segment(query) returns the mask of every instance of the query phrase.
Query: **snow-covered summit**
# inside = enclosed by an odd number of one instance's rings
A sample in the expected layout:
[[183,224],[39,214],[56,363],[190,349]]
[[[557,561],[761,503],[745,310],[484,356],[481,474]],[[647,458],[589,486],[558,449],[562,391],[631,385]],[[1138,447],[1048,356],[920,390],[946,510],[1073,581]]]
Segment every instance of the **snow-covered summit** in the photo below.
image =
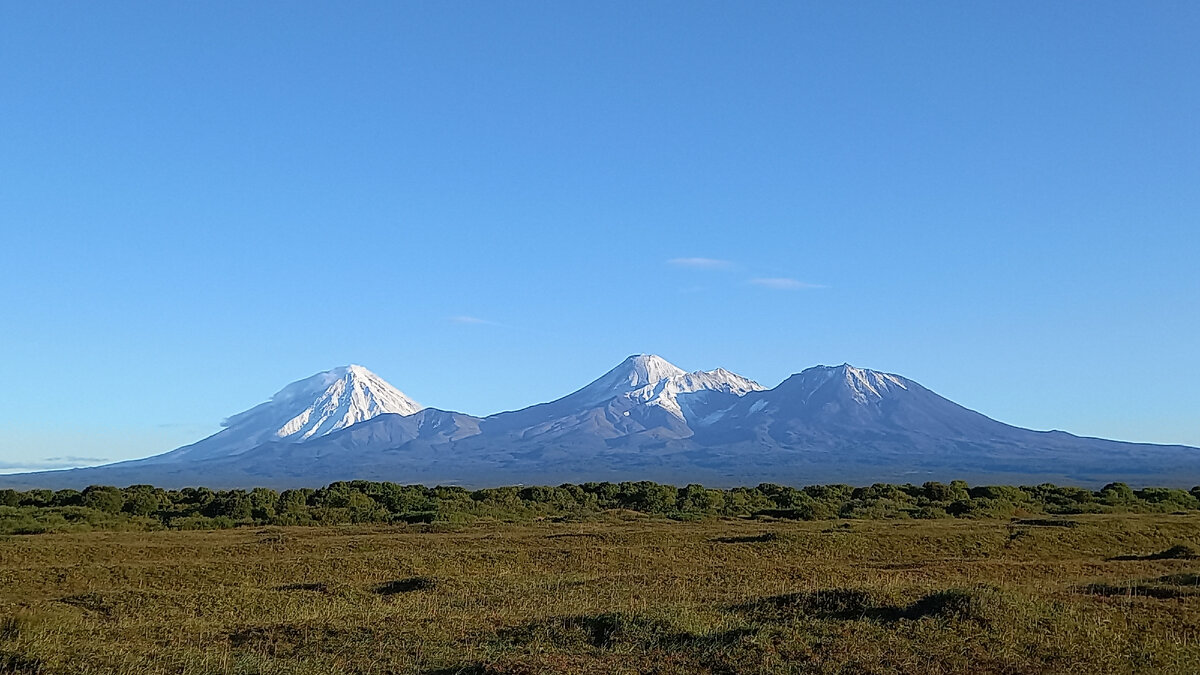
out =
[[222,425],[229,429],[246,426],[272,427],[272,434],[276,439],[303,440],[332,432],[385,413],[408,415],[418,412],[423,407],[364,367],[352,364],[323,372],[290,384],[273,396],[271,400],[225,420]]
[[176,459],[184,455],[190,457],[235,455],[267,442],[299,442],[325,435],[386,413],[409,415],[421,411],[421,406],[377,375],[360,365],[348,365],[325,371],[287,385],[267,401],[241,413],[231,416],[222,422],[223,430],[197,443],[160,456],[165,459]]
[[573,395],[578,398],[597,403],[634,391],[672,377],[685,374],[685,371],[656,355],[639,354],[630,356],[617,366]]
[[570,397],[578,401],[599,404],[615,398],[624,397],[641,404],[659,406],[681,419],[686,416],[679,400],[680,395],[708,391],[715,391],[740,396],[765,389],[754,381],[721,368],[709,371],[688,372],[655,355],[642,355],[629,356],[621,364]]
[[807,369],[790,379],[794,381],[809,393],[804,397],[805,401],[814,393],[831,383],[857,403],[862,404],[879,401],[897,393],[908,390],[908,386],[905,379],[897,375],[856,367],[845,363],[839,366],[815,366]]

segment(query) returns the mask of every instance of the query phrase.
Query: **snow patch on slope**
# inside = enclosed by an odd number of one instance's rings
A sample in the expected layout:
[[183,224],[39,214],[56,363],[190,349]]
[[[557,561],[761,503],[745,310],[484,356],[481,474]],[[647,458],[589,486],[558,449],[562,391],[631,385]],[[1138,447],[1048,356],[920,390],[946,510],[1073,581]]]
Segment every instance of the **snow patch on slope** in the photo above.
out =
[[629,393],[627,397],[645,404],[659,406],[681,419],[690,418],[684,395],[707,391],[712,391],[743,396],[752,391],[760,391],[766,389],[752,380],[719,368],[711,371],[682,372]]
[[893,375],[871,370],[856,368],[845,363],[841,368],[845,373],[845,381],[855,401],[862,404],[872,401],[882,400],[886,394],[894,392],[895,387],[906,391],[908,389],[900,377]]

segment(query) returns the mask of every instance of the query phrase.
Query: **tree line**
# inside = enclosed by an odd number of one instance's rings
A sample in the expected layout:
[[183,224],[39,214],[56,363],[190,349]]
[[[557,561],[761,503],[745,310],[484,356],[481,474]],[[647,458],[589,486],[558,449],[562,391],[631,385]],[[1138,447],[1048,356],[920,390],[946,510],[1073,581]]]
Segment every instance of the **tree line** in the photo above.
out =
[[1111,483],[1099,490],[1045,484],[1033,486],[970,486],[962,481],[857,487],[841,484],[815,485],[799,488],[765,483],[754,487],[714,489],[695,484],[679,487],[646,481],[613,483],[599,482],[553,486],[515,486],[470,490],[455,486],[426,486],[357,480],[336,482],[322,488],[217,490],[202,487],[168,490],[148,485],[134,485],[123,488],[95,485],[82,490],[0,490],[0,535],[95,529],[204,529],[254,525],[332,525],[354,523],[465,523],[482,520],[523,521],[548,518],[585,519],[620,510],[685,520],[719,517],[745,517],[794,519],[1005,518],[1023,514],[1070,514],[1133,511],[1165,512],[1200,510],[1200,485],[1190,490],[1150,487],[1135,490],[1123,483]]

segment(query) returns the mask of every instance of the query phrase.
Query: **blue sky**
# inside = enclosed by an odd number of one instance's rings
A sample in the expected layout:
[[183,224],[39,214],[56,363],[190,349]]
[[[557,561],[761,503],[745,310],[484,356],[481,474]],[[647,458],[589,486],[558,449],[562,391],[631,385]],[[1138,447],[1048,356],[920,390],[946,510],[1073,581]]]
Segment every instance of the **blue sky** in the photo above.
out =
[[68,465],[158,453],[213,432],[222,418],[261,401],[290,381],[343,363],[363,363],[424,404],[483,414],[555,398],[585,384],[633,352],[657,353],[687,369],[726,367],[771,386],[809,365],[846,363],[899,373],[1006,423],[1122,439],[1200,445],[1200,50],[1200,5],[1193,3],[530,3],[63,3],[0,4],[0,468]]

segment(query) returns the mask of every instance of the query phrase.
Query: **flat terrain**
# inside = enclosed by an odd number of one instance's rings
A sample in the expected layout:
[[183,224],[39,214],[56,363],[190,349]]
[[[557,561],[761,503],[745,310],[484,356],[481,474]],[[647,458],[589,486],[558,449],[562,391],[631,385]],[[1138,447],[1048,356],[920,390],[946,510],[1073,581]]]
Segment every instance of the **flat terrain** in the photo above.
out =
[[0,673],[395,673],[990,672],[1005,673],[1200,672],[1200,559],[1200,515],[1087,515],[1034,520],[770,521],[740,519],[676,522],[610,512],[601,521],[560,523],[279,528],[246,528],[223,531],[99,532],[0,537]]

